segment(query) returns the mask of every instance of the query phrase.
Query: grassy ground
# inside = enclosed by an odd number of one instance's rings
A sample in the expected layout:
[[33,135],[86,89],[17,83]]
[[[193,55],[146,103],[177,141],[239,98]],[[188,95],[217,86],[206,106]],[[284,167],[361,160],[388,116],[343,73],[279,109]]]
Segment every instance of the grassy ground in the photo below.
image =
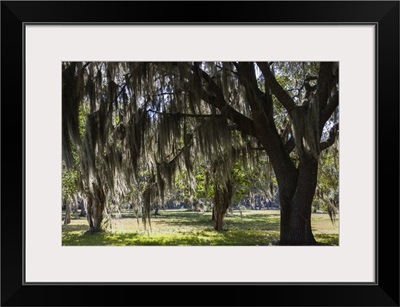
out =
[[[159,216],[151,216],[151,230],[148,224],[146,230],[141,220],[137,220],[130,211],[124,212],[122,218],[113,220],[104,232],[96,233],[87,233],[88,227],[86,218],[72,217],[70,225],[62,225],[62,245],[78,245],[89,246],[112,245],[122,246],[135,245],[162,245],[167,246],[186,245],[190,246],[199,245],[207,246],[224,245],[246,246],[265,245],[271,245],[279,239],[279,211],[275,210],[247,211],[234,211],[225,217],[225,230],[221,232],[213,231],[210,212],[188,212],[184,210],[161,210]],[[338,222],[332,223],[327,214],[313,214],[312,218],[313,232],[318,242],[333,245],[338,245]]]

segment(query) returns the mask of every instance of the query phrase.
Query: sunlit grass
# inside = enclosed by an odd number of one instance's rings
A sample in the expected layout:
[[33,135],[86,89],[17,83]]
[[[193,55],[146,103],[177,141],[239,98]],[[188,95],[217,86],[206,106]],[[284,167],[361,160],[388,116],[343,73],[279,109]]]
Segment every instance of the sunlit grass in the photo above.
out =
[[[162,210],[160,216],[152,216],[150,225],[145,228],[141,219],[136,219],[131,211],[124,212],[122,218],[113,220],[103,232],[97,233],[87,233],[88,226],[85,218],[72,217],[71,224],[62,226],[62,245],[93,246],[108,245],[119,246],[142,245],[181,246],[218,246],[229,245],[242,246],[273,245],[279,238],[280,215],[278,210],[262,210],[234,211],[226,216],[224,231],[218,232],[213,230],[210,212],[199,213],[182,210]],[[338,222],[332,223],[327,214],[313,214],[312,219],[313,232],[318,242],[330,245],[338,245]]]

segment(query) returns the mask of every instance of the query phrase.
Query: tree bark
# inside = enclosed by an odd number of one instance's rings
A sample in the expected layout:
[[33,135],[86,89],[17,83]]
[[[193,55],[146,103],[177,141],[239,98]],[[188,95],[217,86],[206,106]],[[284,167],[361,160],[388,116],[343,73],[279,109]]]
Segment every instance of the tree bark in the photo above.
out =
[[89,226],[89,230],[93,229],[92,209],[93,203],[93,198],[91,194],[88,194],[87,197],[87,199],[85,203],[86,207],[86,211],[87,215],[86,215]]
[[317,176],[318,164],[316,160],[310,157],[306,161],[302,161],[299,165],[299,175],[296,187],[289,187],[290,190],[296,190],[293,194],[288,197],[284,194],[280,192],[281,215],[280,238],[280,245],[315,245],[317,244],[312,232],[311,225],[311,216],[312,202],[314,195],[317,182]]
[[81,198],[81,203],[80,201],[81,207],[81,212],[79,216],[82,217],[86,217],[87,214],[86,211],[85,205],[83,200]]
[[92,231],[100,231],[101,229],[101,223],[103,219],[104,202],[103,204],[99,199],[94,199],[93,206],[93,212],[92,216],[93,222],[93,227]]
[[96,232],[101,230],[101,225],[103,218],[103,212],[105,203],[103,198],[101,197],[94,197],[93,195],[89,194],[87,197],[87,203],[86,201],[87,206],[86,210],[87,214],[87,218],[89,225],[89,231],[92,232]]
[[71,220],[70,218],[71,212],[71,204],[67,199],[66,204],[66,212],[64,220],[64,225],[70,224]]
[[217,232],[223,230],[224,222],[224,217],[228,208],[229,208],[232,197],[232,181],[228,180],[225,187],[216,185],[215,187],[214,202],[213,212],[214,224],[214,228]]

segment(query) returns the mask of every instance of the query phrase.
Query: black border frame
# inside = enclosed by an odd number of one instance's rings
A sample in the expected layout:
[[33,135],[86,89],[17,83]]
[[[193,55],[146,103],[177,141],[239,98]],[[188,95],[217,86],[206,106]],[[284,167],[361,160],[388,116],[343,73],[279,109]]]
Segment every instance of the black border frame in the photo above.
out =
[[[133,305],[158,306],[322,306],[399,306],[399,192],[399,164],[399,1],[347,1],[302,1],[214,2],[200,1],[181,2],[87,1],[21,2],[3,1],[1,5],[1,90],[1,204],[1,306],[121,306]],[[220,283],[162,284],[109,284],[105,283],[87,284],[25,284],[23,280],[24,223],[23,208],[25,202],[24,195],[24,147],[25,141],[24,122],[24,28],[27,23],[58,24],[83,23],[97,24],[106,23],[164,24],[272,24],[372,24],[376,26],[377,103],[376,108],[376,168],[377,282],[372,284],[332,283],[322,284],[261,284]],[[182,10],[191,12],[190,16],[181,14]]]

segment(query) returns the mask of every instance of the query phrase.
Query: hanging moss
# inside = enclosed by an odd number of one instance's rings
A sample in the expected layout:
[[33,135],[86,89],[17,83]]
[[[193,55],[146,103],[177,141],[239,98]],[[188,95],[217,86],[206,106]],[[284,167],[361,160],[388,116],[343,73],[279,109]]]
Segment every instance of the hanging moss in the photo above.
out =
[[304,104],[293,109],[291,114],[293,135],[295,140],[296,148],[299,154],[300,159],[302,159],[304,155],[310,155],[314,157],[314,159],[318,159],[319,151],[319,144],[320,140],[319,129],[319,109],[317,100],[313,97],[308,101],[304,102]]
[[[196,181],[193,175],[200,162],[207,167],[206,182],[216,182],[222,190],[228,189],[228,181],[232,179],[232,170],[237,161],[241,161],[244,169],[257,168],[261,151],[251,150],[259,145],[251,142],[251,137],[237,133],[225,108],[212,106],[203,100],[205,94],[220,100],[250,118],[251,110],[247,101],[251,93],[245,93],[244,87],[239,86],[237,77],[231,72],[237,70],[231,63],[223,62],[191,63],[153,62],[111,63],[98,63],[94,62],[82,70],[82,63],[65,64],[63,72],[63,159],[72,165],[71,144],[78,144],[81,161],[81,170],[86,187],[93,193],[92,182],[112,200],[121,199],[135,189],[137,202],[143,209],[143,217],[149,222],[151,203],[157,200],[163,202],[166,193],[174,188],[174,177],[177,172],[184,172],[191,191],[195,190]],[[307,122],[316,122],[315,116],[318,112],[312,108],[293,121],[295,134],[300,136],[296,146],[313,154],[318,150],[311,141],[316,138],[314,127]],[[75,114],[85,99],[91,112],[87,115],[85,132],[81,141],[79,135],[79,123]],[[207,73],[220,90],[216,90],[205,81],[200,73],[200,69]]]
[[81,64],[72,62],[62,71],[62,147],[63,159],[65,162],[67,167],[70,168],[74,167],[75,163],[72,153],[72,144],[79,148],[81,144],[79,129],[79,108],[84,92],[84,85],[83,74],[80,70]]

